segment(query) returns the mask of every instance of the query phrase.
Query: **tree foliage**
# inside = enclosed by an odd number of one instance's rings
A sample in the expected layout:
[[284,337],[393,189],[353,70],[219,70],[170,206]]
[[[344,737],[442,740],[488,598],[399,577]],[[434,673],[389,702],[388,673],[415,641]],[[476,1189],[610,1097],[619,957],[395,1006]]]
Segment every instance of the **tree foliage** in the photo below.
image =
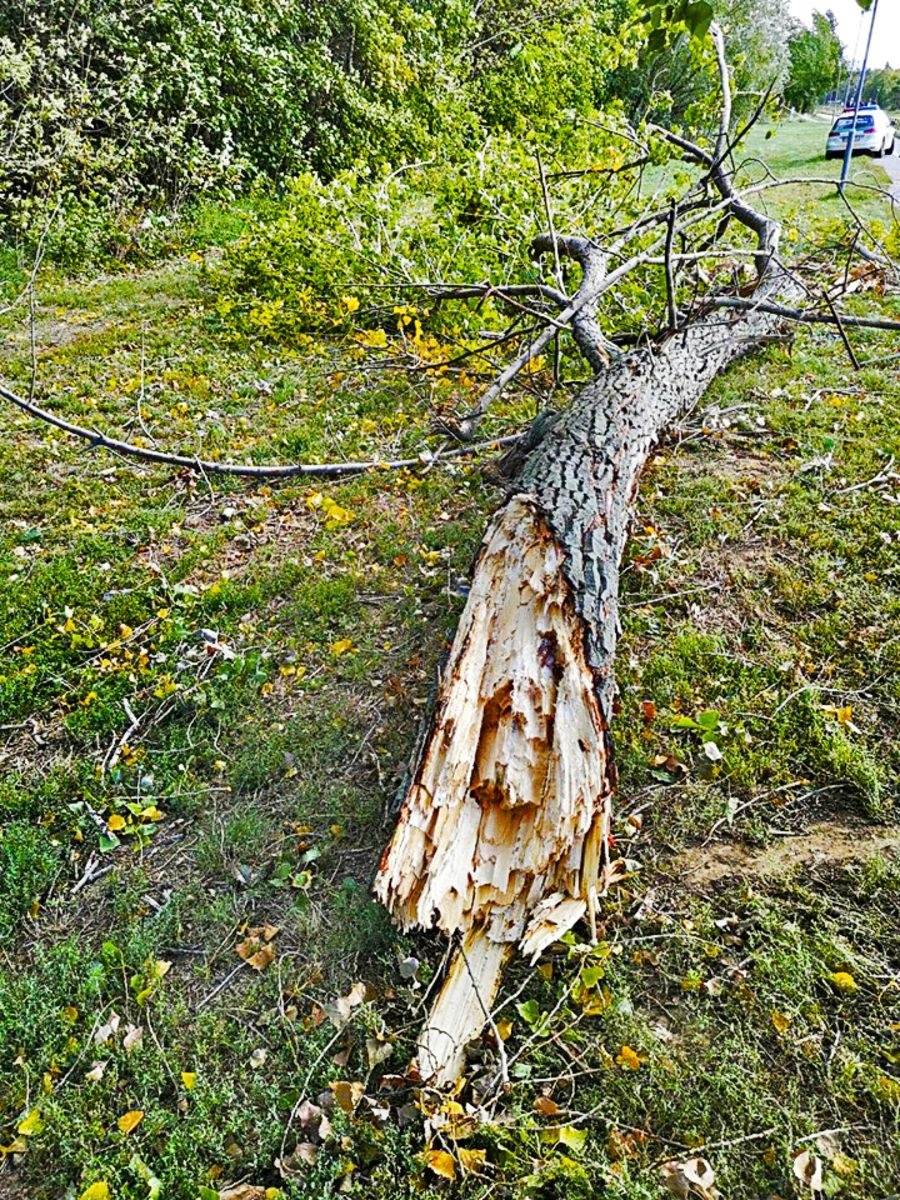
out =
[[615,85],[633,119],[650,119],[660,123],[702,128],[711,122],[709,99],[716,95],[715,71],[710,46],[704,35],[713,16],[726,32],[736,100],[736,115],[741,118],[773,84],[776,94],[786,72],[788,20],[782,0],[711,0],[710,4],[650,5],[644,19],[651,28],[647,51],[636,68],[618,72]]
[[569,0],[551,9],[538,0],[492,0],[480,6],[471,0],[328,0],[231,3],[225,0],[139,2],[104,0],[0,0],[0,212],[26,228],[52,199],[70,212],[178,201],[193,193],[235,188],[260,175],[277,181],[309,168],[325,180],[350,167],[372,169],[431,155],[456,155],[495,128],[541,127],[562,106],[587,110],[599,93],[608,64],[621,55],[614,32],[633,0]]
[[887,110],[900,110],[900,69],[886,66],[882,69],[868,72],[865,84],[864,93],[865,98],[875,102]]
[[843,63],[843,49],[835,29],[835,21],[831,12],[826,15],[814,12],[811,28],[800,26],[793,31],[788,44],[790,66],[788,79],[784,92],[785,102],[798,111],[811,112],[839,82]]

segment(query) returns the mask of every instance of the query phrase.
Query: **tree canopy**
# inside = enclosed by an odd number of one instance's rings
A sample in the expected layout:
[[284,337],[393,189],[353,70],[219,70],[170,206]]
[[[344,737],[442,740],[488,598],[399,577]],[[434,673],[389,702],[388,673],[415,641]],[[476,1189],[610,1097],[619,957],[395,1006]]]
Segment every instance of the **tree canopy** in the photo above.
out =
[[814,12],[811,28],[799,27],[792,33],[788,45],[790,65],[788,80],[784,90],[785,102],[802,113],[812,111],[839,82],[843,64],[843,48],[837,35],[833,15]]

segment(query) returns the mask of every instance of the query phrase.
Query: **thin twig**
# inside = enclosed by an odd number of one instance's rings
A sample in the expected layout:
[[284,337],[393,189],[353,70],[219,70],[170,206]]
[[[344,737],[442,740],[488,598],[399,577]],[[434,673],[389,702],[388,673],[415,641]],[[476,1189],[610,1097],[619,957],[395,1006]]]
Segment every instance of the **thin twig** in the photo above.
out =
[[856,371],[860,371],[860,364],[847,335],[842,319],[835,306],[832,299],[827,290],[823,288],[822,293],[825,300],[837,326],[839,333],[852,365]]
[[564,284],[556,232],[555,231],[546,178],[540,154],[536,152],[535,156],[537,165],[545,213],[550,237],[552,242],[554,259],[554,278],[560,291],[564,292]]
[[677,212],[676,202],[673,200],[670,207],[666,236],[664,253],[666,294],[669,332],[673,334],[677,332],[678,326],[673,265],[672,264],[672,249],[676,226]]
[[200,1012],[228,986],[234,977],[246,967],[246,963],[242,961],[235,966],[216,986],[216,987],[200,1000],[196,1007],[196,1012]]

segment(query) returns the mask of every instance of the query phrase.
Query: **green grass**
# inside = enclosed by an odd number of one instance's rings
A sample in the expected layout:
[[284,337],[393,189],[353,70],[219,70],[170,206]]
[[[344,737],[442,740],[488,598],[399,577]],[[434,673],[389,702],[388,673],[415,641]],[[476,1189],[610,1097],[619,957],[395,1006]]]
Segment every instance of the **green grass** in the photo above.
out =
[[[106,1181],[117,1200],[163,1196],[199,1200],[240,1179],[308,1200],[334,1196],[658,1197],[660,1163],[702,1150],[730,1200],[793,1194],[792,1153],[812,1147],[825,1163],[827,1193],[852,1199],[888,1194],[900,1171],[894,1132],[900,1104],[896,994],[898,871],[895,851],[870,847],[896,817],[900,654],[896,480],[866,486],[900,450],[892,364],[852,371],[840,341],[825,329],[809,329],[734,368],[662,447],[645,475],[623,588],[616,843],[635,868],[606,903],[599,951],[570,938],[533,970],[517,962],[505,985],[509,1087],[496,1087],[497,1051],[489,1034],[473,1052],[464,1104],[481,1095],[478,1127],[460,1131],[452,1105],[436,1115],[434,1148],[480,1150],[452,1189],[426,1166],[414,1080],[404,1079],[427,987],[444,954],[437,938],[399,936],[368,892],[430,685],[462,605],[461,588],[488,513],[501,496],[474,464],[325,485],[210,481],[93,453],[5,408],[0,414],[0,1032],[0,1191],[48,1200]],[[244,217],[208,211],[183,256],[146,270],[77,281],[46,271],[38,285],[38,398],[70,418],[205,455],[270,460],[416,454],[430,432],[430,398],[398,374],[369,371],[354,349],[327,341],[303,350],[257,344],[228,331],[208,305],[208,264]],[[334,1107],[330,1139],[280,1172],[275,1160],[314,1138],[297,1106],[341,1081],[362,1083],[367,1097],[352,1116]],[[780,127],[765,151],[779,170],[805,152],[810,170],[824,124]],[[8,379],[25,388],[31,371],[27,334],[16,311],[1,318]],[[743,855],[741,872],[703,884],[690,874],[723,844]],[[243,964],[236,947],[255,937],[275,951],[261,972]],[[340,1030],[326,1014],[360,980],[367,990]],[[762,871],[760,854],[786,843],[797,848],[794,868]],[[852,334],[864,362],[891,352],[885,335]],[[828,830],[860,841],[857,857],[831,859]],[[534,398],[511,396],[490,428],[521,416]],[[857,301],[899,315],[891,290]],[[416,982],[399,971],[410,954],[421,960]],[[117,1121],[138,1110],[144,1117],[126,1134]]]

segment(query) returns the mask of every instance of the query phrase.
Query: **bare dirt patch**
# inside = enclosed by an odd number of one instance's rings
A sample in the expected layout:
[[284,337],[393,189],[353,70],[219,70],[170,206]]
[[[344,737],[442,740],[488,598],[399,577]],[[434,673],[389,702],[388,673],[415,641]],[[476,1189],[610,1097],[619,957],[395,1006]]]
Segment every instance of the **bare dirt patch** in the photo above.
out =
[[752,847],[739,843],[720,843],[691,849],[677,856],[670,865],[675,874],[696,887],[735,877],[759,879],[770,879],[787,874],[799,866],[840,865],[879,854],[900,855],[900,827],[857,826],[851,827],[830,820],[811,825],[805,832],[761,848]]

